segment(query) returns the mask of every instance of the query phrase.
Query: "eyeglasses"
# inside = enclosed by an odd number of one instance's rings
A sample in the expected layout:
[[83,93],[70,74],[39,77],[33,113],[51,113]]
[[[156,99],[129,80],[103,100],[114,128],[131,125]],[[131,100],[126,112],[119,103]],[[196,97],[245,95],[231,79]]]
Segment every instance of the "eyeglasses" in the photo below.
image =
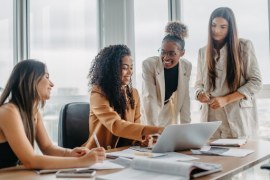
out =
[[161,57],[165,57],[166,56],[170,58],[173,58],[178,54],[174,51],[167,51],[167,52],[161,49],[158,49],[158,51]]

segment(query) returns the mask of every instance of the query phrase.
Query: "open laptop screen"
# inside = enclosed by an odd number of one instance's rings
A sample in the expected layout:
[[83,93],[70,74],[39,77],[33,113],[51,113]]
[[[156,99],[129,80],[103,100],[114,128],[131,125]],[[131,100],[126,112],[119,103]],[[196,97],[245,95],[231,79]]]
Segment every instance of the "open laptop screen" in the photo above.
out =
[[201,148],[209,139],[214,133],[220,125],[222,121],[214,121],[212,122],[195,123],[191,124],[171,125],[170,125],[165,128],[163,132],[158,139],[156,144],[152,147],[152,152],[160,153],[177,151],[189,149]]

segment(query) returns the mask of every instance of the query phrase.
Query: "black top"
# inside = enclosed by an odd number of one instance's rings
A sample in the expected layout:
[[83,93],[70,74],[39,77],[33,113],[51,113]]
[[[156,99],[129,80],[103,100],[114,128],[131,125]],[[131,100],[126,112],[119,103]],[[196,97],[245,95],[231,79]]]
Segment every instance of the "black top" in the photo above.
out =
[[174,91],[176,91],[178,84],[179,65],[178,63],[175,67],[169,69],[165,69],[164,67],[165,83],[165,103],[163,104],[166,104],[168,99],[169,99]]
[[117,147],[131,146],[132,144],[132,140],[120,137],[117,144]]
[[8,167],[15,166],[18,164],[18,160],[17,156],[16,156],[8,143],[9,142],[3,142],[5,143],[0,143],[0,168],[4,168]]

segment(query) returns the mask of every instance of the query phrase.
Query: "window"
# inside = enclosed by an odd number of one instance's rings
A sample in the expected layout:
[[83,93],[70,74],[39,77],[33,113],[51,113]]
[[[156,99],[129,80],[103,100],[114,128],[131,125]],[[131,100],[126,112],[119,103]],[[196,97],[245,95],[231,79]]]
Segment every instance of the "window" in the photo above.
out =
[[157,50],[160,48],[162,40],[165,34],[164,30],[166,25],[168,21],[168,2],[163,0],[137,0],[134,1],[135,23],[135,57],[136,83],[136,87],[140,93],[141,92],[142,68],[142,62],[147,58],[153,56],[157,56],[158,54]]
[[13,1],[7,0],[2,0],[0,3],[0,27],[1,31],[0,36],[0,94],[1,94],[4,87],[5,86],[12,69],[13,65]]
[[59,111],[63,104],[74,101],[89,101],[88,92],[88,85],[87,76],[91,63],[97,53],[96,6],[96,1],[76,0],[32,0],[30,4],[30,58],[40,60],[46,63],[51,79],[55,85],[52,92],[51,100],[47,101],[43,115],[46,128],[55,143],[57,141],[57,131]]
[[[270,65],[269,54],[269,45],[268,38],[269,40],[268,17],[268,0],[263,0],[258,2],[252,1],[240,0],[236,1],[232,0],[220,0],[222,1],[208,0],[203,1],[195,0],[183,0],[183,21],[188,24],[189,32],[189,38],[187,39],[186,52],[186,57],[192,62],[194,66],[193,70],[195,70],[197,62],[198,49],[202,47],[207,44],[207,39],[208,23],[210,15],[214,9],[224,6],[229,7],[234,11],[236,19],[238,29],[239,37],[249,39],[252,41],[255,48],[257,58],[259,62],[264,84],[270,84],[270,74],[269,69]],[[194,77],[193,80],[194,83]]]
[[[268,0],[257,1],[237,0],[239,1],[229,0],[222,0],[218,1],[212,0],[206,0],[202,1],[198,0],[183,0],[182,9],[183,13],[183,22],[187,23],[189,30],[189,37],[186,43],[186,58],[192,62],[193,66],[191,82],[191,86],[194,87],[198,53],[199,48],[205,46],[207,42],[208,23],[210,15],[214,9],[224,6],[229,7],[234,11],[238,28],[239,37],[250,39],[253,43],[261,71],[264,84],[270,84],[270,74],[269,69],[270,65],[269,54],[269,50],[268,7]],[[258,99],[258,110],[260,126],[260,137],[269,137],[270,127],[270,123],[267,121],[270,114],[270,110],[266,104],[270,105],[270,99],[263,98],[265,99]],[[192,101],[192,119],[198,121],[200,117],[199,108],[199,103]]]

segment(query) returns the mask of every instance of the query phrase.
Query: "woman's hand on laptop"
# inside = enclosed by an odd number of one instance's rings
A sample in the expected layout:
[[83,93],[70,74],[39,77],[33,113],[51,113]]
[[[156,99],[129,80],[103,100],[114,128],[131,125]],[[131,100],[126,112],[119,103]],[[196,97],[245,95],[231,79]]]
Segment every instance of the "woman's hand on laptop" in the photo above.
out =
[[157,141],[158,137],[159,139],[160,134],[152,134],[150,135],[146,135],[142,141],[141,144],[141,146],[145,147],[152,148]]

